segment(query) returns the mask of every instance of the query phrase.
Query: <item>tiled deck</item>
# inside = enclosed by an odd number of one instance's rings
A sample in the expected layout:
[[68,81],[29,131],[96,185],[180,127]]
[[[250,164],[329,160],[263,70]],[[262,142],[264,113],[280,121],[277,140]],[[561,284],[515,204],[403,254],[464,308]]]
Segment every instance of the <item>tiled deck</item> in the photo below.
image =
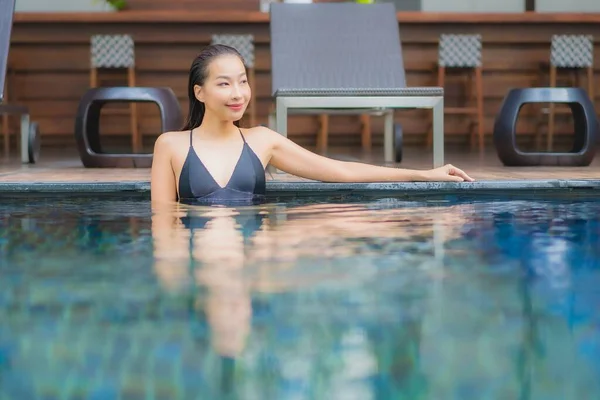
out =
[[[267,175],[268,188],[277,192],[311,190],[345,190],[354,189],[371,191],[390,190],[426,191],[444,189],[476,190],[497,189],[537,189],[573,187],[600,188],[600,157],[596,157],[590,167],[504,167],[494,152],[489,152],[482,158],[477,154],[467,152],[447,151],[446,161],[463,169],[478,181],[474,184],[470,183],[457,184],[452,183],[344,184],[327,184],[309,181],[285,174]],[[7,193],[40,191],[47,192],[128,191],[149,192],[150,169],[87,169],[82,167],[77,154],[73,152],[61,153],[51,150],[43,150],[40,162],[35,165],[23,165],[15,158],[8,160],[0,158],[0,193]],[[431,167],[431,155],[418,148],[406,148],[403,162],[397,166],[405,168],[426,169]],[[333,158],[371,163],[383,165],[381,150],[375,149],[371,155],[334,148],[328,155]]]

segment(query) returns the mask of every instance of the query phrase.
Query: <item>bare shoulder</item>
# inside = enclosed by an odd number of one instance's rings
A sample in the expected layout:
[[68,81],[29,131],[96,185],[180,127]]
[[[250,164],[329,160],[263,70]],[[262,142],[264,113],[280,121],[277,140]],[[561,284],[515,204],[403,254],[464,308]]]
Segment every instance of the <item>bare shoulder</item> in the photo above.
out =
[[279,136],[276,132],[264,126],[255,126],[257,127],[242,129],[243,134],[246,138],[254,141],[266,143],[273,144],[275,140],[277,140]]
[[155,143],[155,150],[165,151],[169,152],[181,146],[186,140],[189,136],[189,132],[177,131],[171,131],[160,134]]

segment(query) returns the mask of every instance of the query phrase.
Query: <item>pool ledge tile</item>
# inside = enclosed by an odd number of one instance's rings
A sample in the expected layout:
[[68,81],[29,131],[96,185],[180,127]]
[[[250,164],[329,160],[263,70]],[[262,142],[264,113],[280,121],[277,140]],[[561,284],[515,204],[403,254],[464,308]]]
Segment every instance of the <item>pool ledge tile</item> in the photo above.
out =
[[[308,181],[291,182],[271,181],[267,182],[267,192],[271,194],[294,194],[322,192],[360,192],[364,193],[391,192],[464,192],[497,191],[517,191],[571,189],[600,189],[600,179],[550,179],[548,180],[485,180],[473,182],[410,182],[388,183],[328,183]],[[124,182],[6,182],[0,183],[0,195],[7,194],[48,193],[75,193],[79,194],[94,193],[116,194],[121,193],[149,193],[151,184],[147,181],[128,181]]]

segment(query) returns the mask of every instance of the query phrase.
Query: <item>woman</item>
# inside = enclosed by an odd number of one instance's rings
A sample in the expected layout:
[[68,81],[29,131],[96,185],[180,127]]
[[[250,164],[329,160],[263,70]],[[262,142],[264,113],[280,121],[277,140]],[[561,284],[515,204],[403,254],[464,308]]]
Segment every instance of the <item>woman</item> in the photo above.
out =
[[239,129],[234,123],[242,118],[252,94],[247,80],[246,71],[241,55],[233,48],[222,45],[211,45],[204,49],[191,65],[188,88],[189,104],[189,115],[183,131],[163,133],[156,141],[151,175],[151,198],[153,204],[179,202],[183,203],[245,201],[259,199],[265,195],[265,168],[268,163],[281,170],[303,178],[329,182],[436,181],[474,181],[465,172],[451,165],[424,171],[376,166],[362,163],[338,161],[318,155],[303,148],[279,134],[265,127],[260,126],[249,129]]

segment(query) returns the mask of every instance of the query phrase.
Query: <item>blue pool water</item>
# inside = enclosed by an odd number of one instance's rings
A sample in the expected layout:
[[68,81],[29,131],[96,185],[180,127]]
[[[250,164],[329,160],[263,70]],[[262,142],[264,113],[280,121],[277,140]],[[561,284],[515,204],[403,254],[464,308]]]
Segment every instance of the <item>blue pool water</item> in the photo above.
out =
[[594,197],[492,199],[446,197],[428,200],[345,197],[281,201],[254,207],[179,208],[152,213],[147,200],[99,198],[0,199],[0,399],[579,399],[600,399],[600,199]]

